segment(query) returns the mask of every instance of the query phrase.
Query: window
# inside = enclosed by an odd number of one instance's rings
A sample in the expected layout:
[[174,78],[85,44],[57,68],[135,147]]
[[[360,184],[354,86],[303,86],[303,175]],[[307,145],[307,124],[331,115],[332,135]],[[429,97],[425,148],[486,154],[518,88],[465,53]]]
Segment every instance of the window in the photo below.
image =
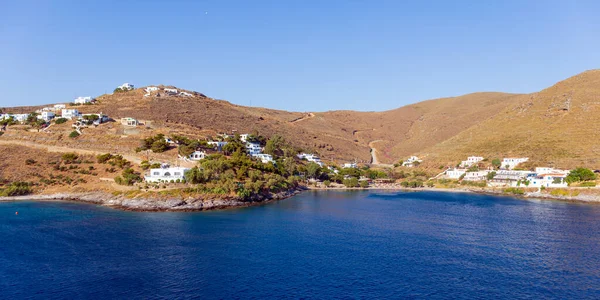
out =
[[161,174],[158,172],[154,172],[153,174],[154,176],[158,176]]
[[175,176],[179,176],[182,174],[179,172],[175,172],[174,174]]
[[172,175],[168,172],[166,172],[165,171],[164,176],[170,176]]

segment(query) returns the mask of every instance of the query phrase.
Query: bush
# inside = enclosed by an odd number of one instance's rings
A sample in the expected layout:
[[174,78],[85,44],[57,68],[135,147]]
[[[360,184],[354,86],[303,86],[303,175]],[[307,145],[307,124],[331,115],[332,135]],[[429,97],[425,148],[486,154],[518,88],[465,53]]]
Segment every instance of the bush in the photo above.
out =
[[587,181],[595,180],[597,178],[596,174],[592,171],[588,169],[580,167],[574,170],[572,170],[566,178],[566,182],[570,184],[574,182]]
[[331,181],[327,180],[326,179],[323,183],[325,187],[330,187],[331,183]]
[[583,182],[579,185],[582,187],[594,187],[596,186],[596,182],[592,181],[585,181],[587,182]]
[[102,154],[97,156],[97,162],[103,164],[107,162],[114,157],[113,156],[113,155],[109,153],[105,153],[107,154]]
[[37,162],[33,159],[27,159],[25,162],[26,165],[32,165],[36,163]]
[[360,180],[359,184],[361,188],[365,188],[369,187],[369,182],[365,180],[361,181]]
[[26,195],[32,193],[31,185],[29,183],[25,182],[14,182],[9,185],[4,187],[5,188],[0,188],[0,196],[4,197],[17,196]]
[[69,135],[70,138],[76,138],[81,135],[76,131],[72,131]]
[[78,155],[75,153],[66,153],[62,155],[62,160],[66,163],[71,163],[75,162],[78,158]]
[[352,178],[346,179],[343,182],[343,183],[345,186],[349,188],[358,187],[359,185],[358,179],[354,177],[350,177]]
[[66,118],[61,118],[63,117],[55,119],[55,124],[62,124],[67,122],[69,120]]
[[525,193],[525,192],[523,189],[519,188],[510,187],[512,188],[507,188],[503,190],[503,193],[507,194],[520,195],[524,195]]
[[136,183],[136,182],[140,182],[143,180],[142,179],[139,173],[135,172],[133,169],[129,168],[124,170],[123,171],[121,175],[122,176],[118,176],[114,179],[117,184],[122,185],[126,185],[130,186]]

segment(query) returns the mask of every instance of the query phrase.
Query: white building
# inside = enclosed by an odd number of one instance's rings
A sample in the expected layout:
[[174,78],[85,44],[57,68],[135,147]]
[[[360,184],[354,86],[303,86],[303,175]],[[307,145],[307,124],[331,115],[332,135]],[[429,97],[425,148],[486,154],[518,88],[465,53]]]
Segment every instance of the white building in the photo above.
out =
[[151,169],[149,175],[145,177],[146,182],[166,182],[177,181],[177,180],[181,181],[185,180],[185,173],[189,171],[189,168],[177,167],[165,167],[163,168]]
[[562,173],[540,173],[532,176],[526,177],[529,182],[528,187],[537,187],[558,188],[567,187],[568,183],[565,180],[567,175]]
[[191,154],[190,154],[188,158],[191,160],[196,161],[198,161],[204,159],[206,156],[206,152],[202,151],[195,151]]
[[149,86],[145,88],[145,90],[147,93],[154,92],[159,90],[159,88],[155,86]]
[[184,92],[180,92],[179,95],[182,96],[190,97],[193,96],[191,93]]
[[317,164],[322,167],[325,164],[323,164],[318,156],[314,154],[302,153],[300,154],[299,154],[296,156],[300,159],[305,159],[310,162],[313,162]]
[[262,149],[259,143],[247,142],[245,145],[247,153],[252,156],[263,153],[262,152]]
[[38,114],[38,119],[39,119],[43,120],[47,122],[54,118],[56,113],[48,111],[43,111],[39,116]]
[[570,172],[569,170],[565,170],[557,169],[549,167],[536,167],[535,169],[535,173],[538,174],[552,173],[555,174],[564,174],[565,176],[569,174]]
[[342,166],[342,168],[358,168],[357,164],[355,163],[344,163]]
[[466,169],[461,169],[454,168],[450,169],[447,169],[445,173],[447,178],[452,179],[459,179],[462,175],[466,173]]
[[81,116],[81,113],[76,109],[62,109],[61,114],[63,118],[71,119],[74,118]]
[[412,156],[407,159],[408,160],[403,161],[402,166],[413,167],[415,164],[416,162],[417,164],[423,161],[416,156]]
[[527,171],[503,170],[499,170],[496,174],[493,179],[488,182],[488,186],[508,186],[515,187],[519,185],[519,182],[523,181],[529,176],[534,173]]
[[134,89],[134,85],[129,83],[125,83],[117,87],[118,88],[125,91],[133,90]]
[[66,107],[66,105],[64,104],[56,104],[55,106],[54,104],[54,108],[55,112],[57,110],[65,109]]
[[74,100],[74,103],[77,104],[83,104],[90,103],[95,100],[92,97],[88,96],[84,97],[79,97]]
[[504,158],[502,162],[501,168],[508,169],[506,170],[511,170],[515,168],[518,165],[524,162],[528,161],[528,158]]
[[130,117],[125,117],[127,118],[121,118],[121,124],[124,126],[135,126],[139,125],[139,121],[135,119]]
[[246,143],[248,139],[249,135],[250,134],[240,134],[240,140],[242,143]]
[[466,161],[462,161],[460,165],[462,166],[460,167],[465,167],[467,168],[480,162],[484,160],[484,158],[483,157],[471,156],[469,157],[468,157]]
[[89,113],[87,114],[82,114],[77,118],[82,119],[86,116],[90,116],[94,115],[98,117],[99,118],[93,121],[93,125],[99,125],[103,123],[108,122],[109,120],[108,116],[107,116],[102,113]]
[[29,115],[30,114],[13,114],[12,116],[16,121],[21,122],[25,122],[27,119]]
[[165,93],[172,95],[174,95],[178,93],[178,90],[176,89],[166,88],[164,89]]
[[251,156],[258,159],[263,163],[274,163],[273,157],[271,155],[267,154],[266,154],[258,153],[260,154],[255,154]]
[[487,175],[492,171],[488,170],[481,170],[483,171],[467,172],[466,172],[464,177],[463,180],[468,181],[486,181],[487,179]]
[[227,145],[228,142],[222,141],[210,141],[206,144],[216,147],[218,151],[221,151],[224,146]]

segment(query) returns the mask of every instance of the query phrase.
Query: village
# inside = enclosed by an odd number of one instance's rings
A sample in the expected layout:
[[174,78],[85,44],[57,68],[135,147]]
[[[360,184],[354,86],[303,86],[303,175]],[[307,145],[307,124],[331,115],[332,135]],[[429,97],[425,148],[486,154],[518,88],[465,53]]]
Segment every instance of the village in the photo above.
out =
[[[538,166],[528,170],[519,167],[530,160],[526,157],[514,157],[490,160],[480,156],[471,156],[452,167],[445,168],[442,172],[432,177],[426,177],[421,173],[412,175],[413,182],[406,180],[404,176],[393,176],[391,171],[367,174],[366,170],[383,167],[372,164],[358,164],[354,162],[326,165],[317,154],[298,151],[294,154],[297,160],[320,167],[319,174],[330,174],[323,176],[302,172],[301,176],[305,179],[307,185],[319,188],[330,188],[365,187],[380,188],[435,187],[450,182],[489,188],[566,188],[576,181],[568,178],[573,171],[544,166]],[[265,164],[278,164],[272,154],[265,152],[264,140],[260,142],[254,134],[232,132],[219,134],[216,138],[203,141],[206,147],[200,147],[197,140],[192,149],[177,153],[176,162],[154,162],[142,179],[147,183],[178,183],[186,181],[186,174],[199,162],[216,153],[223,153],[229,142],[236,142],[243,145],[245,153],[252,159]],[[71,103],[48,106],[26,114],[16,114],[6,113],[0,114],[1,130],[6,132],[7,125],[20,124],[36,125],[42,131],[48,130],[54,124],[60,124],[70,121],[72,129],[71,138],[83,135],[88,127],[95,127],[108,122],[116,122],[124,127],[131,128],[145,125],[144,122],[131,117],[122,117],[115,120],[102,112],[92,113],[81,113],[76,107],[81,106],[92,107],[97,100],[89,95],[75,98]],[[144,93],[143,97],[162,97],[160,96],[191,97],[195,94],[168,87],[148,86],[143,89]],[[393,166],[407,170],[418,169],[424,161],[416,156],[411,156]],[[188,147],[173,137],[163,136],[164,143],[175,148]],[[134,84],[125,83],[115,88],[114,93],[121,93],[134,90]],[[595,182],[591,181],[583,185],[589,187],[595,186]],[[340,171],[356,168],[357,172]],[[333,177],[338,178],[337,183],[331,181]]]

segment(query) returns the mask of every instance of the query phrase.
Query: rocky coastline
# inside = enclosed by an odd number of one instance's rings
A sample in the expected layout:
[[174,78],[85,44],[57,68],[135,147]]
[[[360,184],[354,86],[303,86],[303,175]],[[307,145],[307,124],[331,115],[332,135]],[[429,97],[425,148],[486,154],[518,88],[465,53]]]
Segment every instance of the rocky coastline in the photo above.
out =
[[283,192],[266,195],[256,196],[246,200],[236,196],[212,196],[184,199],[133,198],[128,198],[121,195],[117,196],[104,192],[69,193],[67,192],[48,195],[36,194],[8,197],[0,197],[0,201],[21,201],[25,200],[42,201],[69,201],[100,205],[112,208],[131,211],[152,212],[170,211],[172,212],[201,211],[253,206],[260,205],[289,198],[299,193],[305,189],[299,188]]

